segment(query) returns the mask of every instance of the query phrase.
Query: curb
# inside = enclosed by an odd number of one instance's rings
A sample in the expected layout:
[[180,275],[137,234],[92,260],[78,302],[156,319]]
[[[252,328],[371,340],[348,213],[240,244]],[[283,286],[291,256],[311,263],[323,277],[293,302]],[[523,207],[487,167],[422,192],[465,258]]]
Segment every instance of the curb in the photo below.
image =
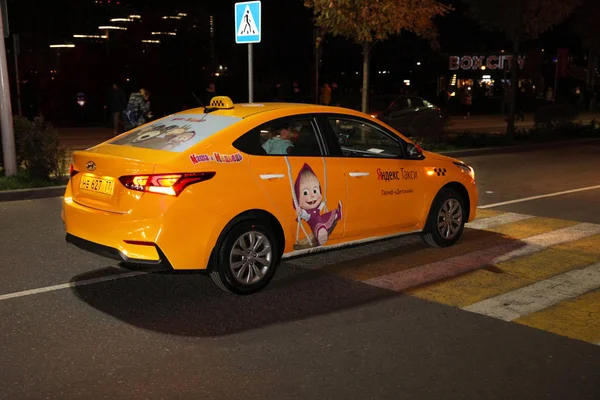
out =
[[0,202],[4,202],[24,200],[40,199],[45,198],[55,197],[59,197],[64,195],[66,189],[66,185],[64,186],[55,186],[39,188],[12,190],[0,191]]
[[591,143],[591,144],[600,143],[600,139],[596,138],[587,139],[570,140],[554,142],[531,144],[507,146],[492,147],[473,149],[460,150],[440,152],[434,152],[449,157],[465,157],[491,155],[513,153],[524,152],[541,149],[563,148],[573,146]]

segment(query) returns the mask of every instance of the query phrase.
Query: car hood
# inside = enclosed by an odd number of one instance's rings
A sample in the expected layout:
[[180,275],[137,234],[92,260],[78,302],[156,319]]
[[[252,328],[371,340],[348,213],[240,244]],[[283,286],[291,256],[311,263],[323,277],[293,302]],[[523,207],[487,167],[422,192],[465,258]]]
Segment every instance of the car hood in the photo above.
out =
[[431,152],[427,151],[422,152],[426,158],[430,159],[452,163],[457,162],[462,164],[466,164],[464,161],[454,158],[436,153]]

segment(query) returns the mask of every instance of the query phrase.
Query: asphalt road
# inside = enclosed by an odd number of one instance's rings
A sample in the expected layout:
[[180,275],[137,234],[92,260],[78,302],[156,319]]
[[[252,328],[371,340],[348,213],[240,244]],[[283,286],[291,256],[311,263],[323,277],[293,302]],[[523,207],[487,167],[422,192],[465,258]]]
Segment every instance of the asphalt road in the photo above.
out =
[[[232,297],[217,290],[203,274],[148,273],[126,270],[113,261],[90,255],[65,244],[58,199],[0,203],[0,270],[0,399],[289,399],[600,399],[600,285],[597,264],[600,260],[600,228],[596,209],[600,201],[600,189],[485,209],[457,246],[449,249],[427,249],[416,237],[408,237],[284,262],[269,289],[249,297]],[[599,145],[580,148],[465,158],[475,168],[484,205],[600,184]],[[492,317],[487,311],[487,299],[495,300],[504,293],[528,297],[519,290],[530,289],[580,271],[592,271],[580,285],[573,274],[568,288],[547,292],[544,305],[536,306],[540,296],[533,296],[517,319]],[[578,295],[555,296],[569,290]]]

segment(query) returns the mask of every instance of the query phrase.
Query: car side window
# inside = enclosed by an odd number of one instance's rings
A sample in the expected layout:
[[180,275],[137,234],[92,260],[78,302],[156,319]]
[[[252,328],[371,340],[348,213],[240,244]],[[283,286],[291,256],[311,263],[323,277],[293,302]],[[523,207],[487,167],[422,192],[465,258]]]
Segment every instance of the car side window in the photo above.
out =
[[324,154],[322,147],[317,135],[313,119],[308,117],[303,117],[299,118],[288,118],[273,120],[261,125],[245,134],[236,140],[232,145],[239,150],[250,155],[265,156],[320,156]]
[[333,117],[329,117],[328,121],[341,147],[342,152],[344,156],[352,157],[398,158],[402,157],[402,149],[398,141],[393,139],[389,134],[374,125],[358,120]]

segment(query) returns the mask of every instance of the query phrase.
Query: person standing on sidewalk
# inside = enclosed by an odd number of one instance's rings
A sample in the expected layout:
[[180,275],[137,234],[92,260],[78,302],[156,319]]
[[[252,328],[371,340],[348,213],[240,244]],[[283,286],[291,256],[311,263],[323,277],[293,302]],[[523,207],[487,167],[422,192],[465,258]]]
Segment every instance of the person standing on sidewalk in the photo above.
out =
[[131,93],[127,107],[122,114],[123,116],[125,131],[127,131],[142,125],[152,118],[153,116],[150,110],[150,93],[147,89],[143,88],[138,92]]
[[126,106],[126,96],[124,92],[117,83],[113,83],[112,87],[107,96],[107,100],[104,108],[109,110],[110,115],[113,128],[113,135],[116,136],[119,134],[119,126],[121,118],[121,114]]

